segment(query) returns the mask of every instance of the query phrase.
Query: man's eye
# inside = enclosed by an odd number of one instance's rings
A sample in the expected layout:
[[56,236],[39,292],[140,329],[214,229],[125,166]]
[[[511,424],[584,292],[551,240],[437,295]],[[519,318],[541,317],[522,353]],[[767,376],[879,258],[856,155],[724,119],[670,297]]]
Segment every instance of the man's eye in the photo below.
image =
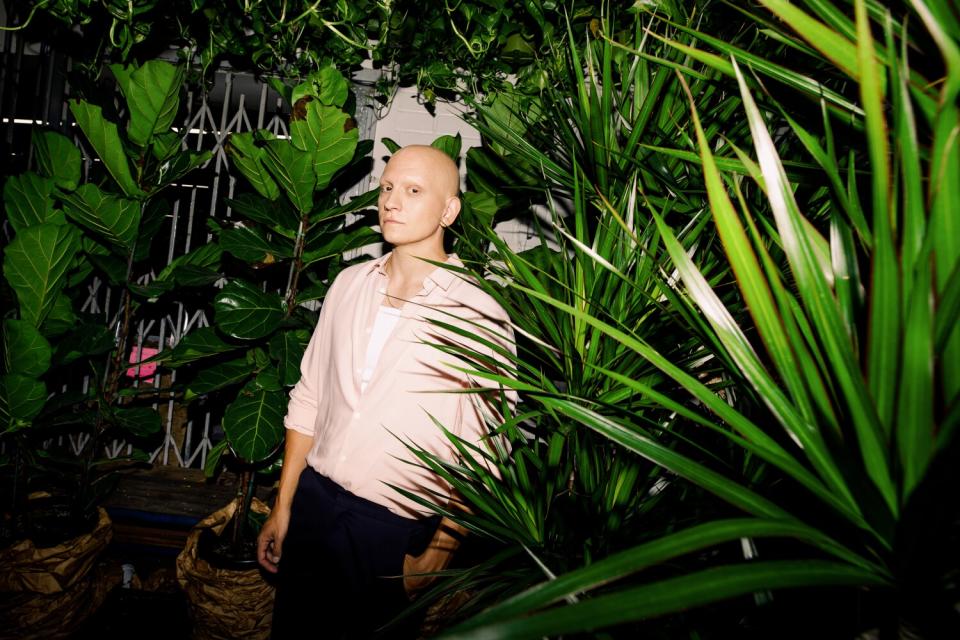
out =
[[414,187],[410,189],[410,192],[414,194],[418,194],[420,191],[420,189],[418,188]]
[[392,190],[390,186],[381,186],[381,192],[388,192]]

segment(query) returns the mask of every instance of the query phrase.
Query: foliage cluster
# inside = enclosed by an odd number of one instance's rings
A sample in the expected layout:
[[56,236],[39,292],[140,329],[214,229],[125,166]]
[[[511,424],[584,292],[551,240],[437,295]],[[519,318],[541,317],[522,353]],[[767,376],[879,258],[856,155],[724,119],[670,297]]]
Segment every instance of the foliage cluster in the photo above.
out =
[[[113,468],[126,461],[147,459],[142,447],[161,429],[160,416],[151,405],[160,399],[161,389],[138,383],[140,376],[126,377],[128,353],[137,345],[132,330],[134,315],[177,287],[205,286],[216,280],[220,254],[214,247],[178,260],[145,285],[153,266],[152,245],[170,208],[164,194],[185,174],[206,161],[210,154],[185,150],[180,134],[172,129],[183,84],[183,69],[164,62],[149,62],[141,66],[113,66],[111,71],[126,108],[119,127],[112,103],[105,107],[77,99],[70,102],[70,110],[88,145],[88,157],[98,161],[84,166],[82,153],[72,140],[54,131],[36,131],[33,140],[38,170],[7,178],[3,191],[6,219],[14,235],[3,251],[4,281],[9,295],[3,327],[3,374],[0,380],[0,435],[8,442],[3,462],[12,475],[12,535],[28,533],[32,525],[24,520],[26,494],[37,489],[69,498],[69,510],[76,521],[87,522]],[[82,310],[87,284],[94,274],[117,289],[119,301],[112,316]],[[79,439],[82,456],[57,456],[44,442],[69,435]],[[116,437],[133,445],[133,456],[109,460],[101,457],[106,443]],[[87,386],[76,383],[88,375]]]

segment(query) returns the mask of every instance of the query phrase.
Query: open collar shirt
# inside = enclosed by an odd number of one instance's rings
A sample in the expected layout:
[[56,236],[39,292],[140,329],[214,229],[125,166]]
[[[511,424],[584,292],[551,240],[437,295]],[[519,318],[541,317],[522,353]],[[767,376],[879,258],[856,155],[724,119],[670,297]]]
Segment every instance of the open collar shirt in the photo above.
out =
[[[306,464],[351,492],[411,518],[428,512],[423,506],[388,485],[394,485],[435,503],[450,495],[449,487],[436,475],[420,466],[407,443],[453,462],[458,456],[455,448],[438,424],[470,443],[480,443],[488,434],[486,421],[500,405],[500,392],[492,382],[469,377],[455,367],[470,367],[433,345],[440,344],[466,346],[497,362],[504,361],[485,341],[516,352],[508,316],[495,300],[455,272],[439,267],[425,278],[421,291],[401,306],[401,316],[381,352],[365,390],[361,384],[367,349],[379,309],[385,300],[389,278],[383,268],[390,254],[378,259],[349,267],[339,274],[326,295],[315,330],[301,363],[301,379],[291,392],[284,426],[314,438]],[[431,319],[453,325],[472,334],[472,339],[432,323]],[[457,393],[467,387],[488,386],[490,393]],[[448,264],[463,267],[456,255],[449,256]],[[515,392],[505,392],[509,404],[515,403]]]

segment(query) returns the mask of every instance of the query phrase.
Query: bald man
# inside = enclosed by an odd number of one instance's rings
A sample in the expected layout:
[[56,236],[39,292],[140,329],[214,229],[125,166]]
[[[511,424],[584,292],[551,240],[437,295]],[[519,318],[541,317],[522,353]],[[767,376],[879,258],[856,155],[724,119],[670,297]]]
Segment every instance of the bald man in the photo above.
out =
[[[278,573],[273,638],[320,636],[324,638],[416,637],[420,621],[413,616],[404,624],[380,628],[409,604],[411,596],[449,563],[462,530],[451,521],[432,515],[415,497],[434,503],[453,502],[449,486],[417,463],[406,442],[452,462],[458,454],[437,423],[470,442],[482,443],[486,434],[484,415],[495,414],[499,390],[468,394],[455,392],[485,384],[455,370],[437,344],[461,344],[500,360],[491,343],[513,351],[513,336],[507,315],[497,303],[468,280],[434,263],[463,266],[456,256],[444,253],[444,231],[460,215],[459,174],[455,163],[443,152],[427,146],[409,146],[398,151],[388,162],[381,178],[378,208],[381,233],[393,250],[379,259],[346,268],[332,283],[323,304],[317,326],[301,364],[301,379],[292,391],[285,420],[287,431],[284,460],[276,503],[258,538],[258,560],[267,571]],[[470,340],[430,320],[453,324],[472,333],[478,339]]]

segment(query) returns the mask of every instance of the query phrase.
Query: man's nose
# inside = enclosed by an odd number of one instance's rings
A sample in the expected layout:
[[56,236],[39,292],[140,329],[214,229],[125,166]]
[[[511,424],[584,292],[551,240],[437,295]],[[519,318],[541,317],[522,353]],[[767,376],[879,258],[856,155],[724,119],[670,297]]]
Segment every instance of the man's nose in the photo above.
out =
[[396,191],[391,190],[384,193],[382,203],[384,209],[392,209],[397,208],[399,200],[396,194]]

